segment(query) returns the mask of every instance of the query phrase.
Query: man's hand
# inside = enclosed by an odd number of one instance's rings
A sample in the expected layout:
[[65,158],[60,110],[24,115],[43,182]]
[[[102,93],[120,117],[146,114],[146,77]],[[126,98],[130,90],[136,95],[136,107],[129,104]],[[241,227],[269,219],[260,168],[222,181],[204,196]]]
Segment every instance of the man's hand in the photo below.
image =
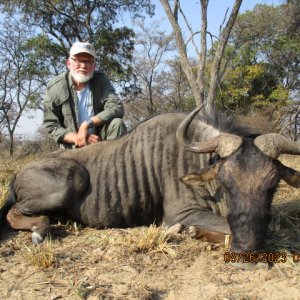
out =
[[89,136],[88,134],[87,142],[88,146],[89,144],[93,144],[99,142],[100,140],[99,136],[98,136],[94,134],[90,134]]
[[[96,143],[102,140],[96,135],[92,134],[88,134],[88,124],[86,121],[81,124],[77,133],[72,132],[65,135],[63,140],[67,143],[75,144],[75,146],[79,148],[87,145]],[[103,121],[97,117],[92,117],[93,122],[95,126],[103,125]]]
[[83,122],[80,126],[78,131],[75,143],[76,147],[82,147],[87,145],[88,129],[87,122]]

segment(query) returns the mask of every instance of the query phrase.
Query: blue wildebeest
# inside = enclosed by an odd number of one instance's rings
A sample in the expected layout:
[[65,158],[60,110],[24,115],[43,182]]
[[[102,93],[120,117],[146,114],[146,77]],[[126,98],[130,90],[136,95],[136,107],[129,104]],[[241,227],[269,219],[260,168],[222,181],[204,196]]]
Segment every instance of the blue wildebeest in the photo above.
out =
[[[186,227],[194,226],[209,237],[216,235],[232,234],[232,251],[258,251],[262,249],[271,212],[271,201],[281,178],[293,186],[300,186],[300,173],[281,164],[276,158],[282,153],[298,154],[300,149],[298,144],[277,134],[254,136],[236,126],[226,128],[226,122],[213,126],[196,117],[199,107],[187,116],[179,113],[160,115],[142,123],[131,132],[117,140],[101,142],[81,149],[55,152],[29,164],[19,171],[12,182],[10,195],[1,212],[7,211],[6,221],[13,228],[33,231],[33,243],[42,242],[50,227],[47,214],[58,210],[88,226],[100,228],[117,227],[129,227],[163,222],[170,227],[176,224]],[[227,211],[222,209],[225,200]]]

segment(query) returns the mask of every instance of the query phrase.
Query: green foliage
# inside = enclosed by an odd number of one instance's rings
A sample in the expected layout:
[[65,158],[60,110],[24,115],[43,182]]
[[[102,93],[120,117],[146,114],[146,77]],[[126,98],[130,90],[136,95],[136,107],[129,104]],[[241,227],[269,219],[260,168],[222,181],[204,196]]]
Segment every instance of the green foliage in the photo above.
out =
[[25,109],[28,111],[29,110],[34,110],[38,108],[40,104],[40,99],[41,95],[40,95],[39,91],[33,91],[29,96],[28,94],[27,100],[28,98],[28,102]]
[[288,90],[279,83],[278,82],[270,70],[268,65],[264,64],[256,64],[254,65],[243,65],[239,66],[234,69],[229,71],[220,85],[220,89],[217,98],[217,103],[221,109],[239,111],[237,112],[245,114],[254,108],[269,111],[279,110],[289,103]]
[[257,112],[262,112],[265,118],[274,122],[273,127],[287,119],[287,113],[294,104],[295,96],[300,90],[299,74],[300,68],[300,17],[299,0],[294,0],[278,6],[258,5],[252,10],[239,15],[231,37],[230,43],[227,47],[222,65],[223,70],[222,78],[216,100],[218,108],[245,115],[253,115]]
[[104,28],[95,32],[95,40],[94,44],[96,48],[101,54],[98,56],[100,65],[110,73],[112,78],[116,81],[120,80],[124,80],[129,81],[132,71],[130,63],[132,59],[132,52],[134,49],[134,34],[133,30],[127,27],[121,27],[123,28],[109,29]]
[[239,16],[234,29],[233,35],[231,40],[234,44],[238,55],[244,63],[251,65],[263,62],[268,63],[271,67],[274,78],[289,90],[300,90],[299,74],[300,72],[300,17],[299,0],[295,1],[289,1],[285,4],[279,6],[257,5],[253,11],[249,11]]
[[53,77],[53,75],[56,75],[65,70],[65,64],[67,57],[65,47],[52,41],[48,35],[43,33],[35,35],[29,38],[24,46],[24,51],[28,51],[30,54],[30,64],[31,68],[35,70],[39,75],[41,80],[46,84],[49,78]]

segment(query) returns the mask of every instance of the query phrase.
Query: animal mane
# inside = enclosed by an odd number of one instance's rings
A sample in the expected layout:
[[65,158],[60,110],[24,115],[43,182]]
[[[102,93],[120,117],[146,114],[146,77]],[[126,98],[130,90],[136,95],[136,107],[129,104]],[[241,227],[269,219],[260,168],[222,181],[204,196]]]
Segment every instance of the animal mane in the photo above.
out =
[[204,111],[200,116],[201,121],[203,121],[212,126],[215,128],[219,129],[221,132],[225,132],[248,138],[254,138],[262,134],[262,132],[255,128],[254,128],[247,126],[240,121],[233,115],[229,115],[224,113],[225,112],[215,111],[214,113],[210,114]]
[[[240,121],[233,115],[229,115],[224,113],[220,111],[216,111],[210,114],[205,111],[201,111],[196,118],[208,124],[221,131],[221,132],[225,132],[248,138],[255,138],[263,133],[257,129],[247,126]],[[129,134],[133,133],[139,126],[148,121],[158,116],[163,115],[167,116],[170,112],[166,113],[158,114],[151,116],[147,117],[140,122],[135,126],[128,131],[128,135]],[[172,113],[179,113],[188,114],[189,112],[177,112]]]

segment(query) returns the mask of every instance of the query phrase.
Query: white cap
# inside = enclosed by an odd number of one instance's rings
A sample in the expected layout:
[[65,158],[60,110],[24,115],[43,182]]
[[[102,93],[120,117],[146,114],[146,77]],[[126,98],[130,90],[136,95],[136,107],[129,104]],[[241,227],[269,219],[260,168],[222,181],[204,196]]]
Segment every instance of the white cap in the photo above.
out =
[[70,56],[72,56],[76,55],[80,53],[87,53],[94,57],[95,58],[96,56],[95,49],[92,44],[91,44],[87,42],[75,42],[72,46],[70,50]]

